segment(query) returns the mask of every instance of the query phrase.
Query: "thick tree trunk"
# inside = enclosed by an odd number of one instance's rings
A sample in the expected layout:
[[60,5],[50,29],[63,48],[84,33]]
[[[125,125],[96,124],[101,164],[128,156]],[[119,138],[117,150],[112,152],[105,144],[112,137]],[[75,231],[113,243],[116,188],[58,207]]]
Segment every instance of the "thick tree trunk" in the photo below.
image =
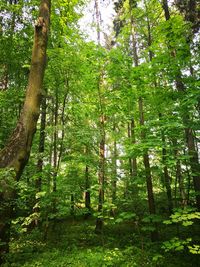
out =
[[[0,168],[13,168],[16,175],[14,180],[19,180],[24,168],[28,161],[33,139],[35,133],[40,110],[40,105],[42,93],[42,85],[46,63],[46,53],[50,16],[50,0],[42,0],[39,9],[39,16],[35,24],[34,44],[33,45],[31,65],[28,83],[24,105],[17,125],[4,149],[0,151]],[[14,193],[11,188],[9,193],[12,197],[8,197],[6,191],[8,186],[7,181],[4,179],[0,181],[2,190],[0,194],[1,203],[6,203],[7,206],[1,205],[0,214],[0,241],[4,245],[0,247],[0,261],[2,261],[2,255],[8,251],[9,233],[9,228],[12,211],[11,204],[14,200]],[[7,204],[10,207],[8,212]],[[7,214],[5,218],[5,213]]]

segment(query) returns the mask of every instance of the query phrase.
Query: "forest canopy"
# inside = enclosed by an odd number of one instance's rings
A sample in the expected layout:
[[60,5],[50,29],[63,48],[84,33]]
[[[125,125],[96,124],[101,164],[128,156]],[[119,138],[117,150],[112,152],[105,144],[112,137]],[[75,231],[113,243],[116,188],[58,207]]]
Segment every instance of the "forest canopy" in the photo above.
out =
[[[90,266],[94,267],[107,266],[158,266],[181,267],[198,266],[200,250],[200,93],[199,39],[200,23],[200,2],[195,0],[103,0],[25,0],[4,0],[0,4],[0,263],[3,267],[12,266],[70,266],[79,267]],[[112,8],[112,16],[107,14]]]

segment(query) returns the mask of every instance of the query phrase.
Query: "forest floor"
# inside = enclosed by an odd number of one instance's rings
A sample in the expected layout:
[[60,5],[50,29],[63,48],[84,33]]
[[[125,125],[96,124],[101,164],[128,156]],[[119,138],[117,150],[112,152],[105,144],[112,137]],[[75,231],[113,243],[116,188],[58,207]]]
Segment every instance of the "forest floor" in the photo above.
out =
[[118,267],[160,267],[199,267],[198,262],[191,256],[182,252],[167,254],[161,248],[162,242],[158,243],[151,243],[148,237],[141,237],[138,233],[134,233],[132,224],[105,225],[103,234],[98,235],[94,234],[95,222],[93,219],[86,220],[80,219],[67,219],[56,222],[50,226],[44,242],[44,237],[39,230],[34,230],[30,233],[27,233],[18,238],[17,237],[11,241],[10,253],[7,257],[7,261],[2,267],[12,266],[13,267],[37,267],[41,266],[48,267],[65,267],[69,266],[76,267],[104,267],[109,266]]

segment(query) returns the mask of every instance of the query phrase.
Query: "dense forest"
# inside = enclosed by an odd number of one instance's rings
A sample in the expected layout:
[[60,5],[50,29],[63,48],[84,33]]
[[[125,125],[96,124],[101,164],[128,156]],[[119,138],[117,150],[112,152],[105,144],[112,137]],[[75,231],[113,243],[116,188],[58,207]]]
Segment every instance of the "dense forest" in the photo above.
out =
[[[0,5],[0,266],[29,267],[33,266],[56,267],[66,266],[83,267],[129,266],[192,267],[200,267],[200,95],[200,0],[194,0],[37,0],[1,0]],[[106,30],[102,17],[109,4],[113,10],[111,26]],[[83,18],[89,15],[93,21],[87,25],[83,23]]]

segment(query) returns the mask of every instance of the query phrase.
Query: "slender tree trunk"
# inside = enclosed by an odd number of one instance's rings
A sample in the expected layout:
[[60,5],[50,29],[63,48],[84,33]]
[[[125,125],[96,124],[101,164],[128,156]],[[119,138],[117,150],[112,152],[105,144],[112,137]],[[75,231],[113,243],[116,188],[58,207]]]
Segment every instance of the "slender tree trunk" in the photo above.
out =
[[87,210],[86,218],[87,217],[91,214],[91,205],[90,188],[90,184],[89,167],[87,161],[87,160],[89,153],[89,149],[86,145],[85,150],[86,161],[85,170],[85,206]]
[[[164,184],[167,192],[168,206],[169,213],[171,214],[173,209],[172,192],[171,187],[171,183],[170,181],[171,179],[169,175],[168,169],[166,164],[167,156],[167,151],[165,147],[166,145],[165,136],[163,130],[161,130],[162,146],[162,159],[164,167],[163,168],[164,180]],[[162,116],[161,112],[159,115],[159,119],[161,120]]]
[[[145,150],[143,156],[143,161],[145,169],[146,182],[148,198],[149,213],[152,215],[156,214],[155,203],[154,198],[152,181],[151,170],[149,160],[148,150]],[[132,36],[133,52],[133,56],[135,67],[138,67],[139,65],[137,50],[137,45],[136,36],[134,30],[135,27],[134,22],[133,16],[131,11],[130,9],[131,15],[131,32]],[[140,125],[142,129],[141,132],[141,139],[143,142],[146,138],[146,134],[144,128],[144,117],[143,100],[141,96],[140,96],[138,100],[139,111],[140,121]],[[158,239],[158,233],[156,225],[155,224],[155,229],[151,234],[151,240],[153,241],[157,241]],[[147,16],[148,32],[148,45],[150,48],[151,44],[151,40],[150,25],[148,17]],[[151,50],[149,50],[149,55],[151,61],[153,56],[153,55]],[[145,4],[146,6],[146,1]]]
[[[13,40],[14,32],[16,24],[16,13],[15,8],[13,8],[11,16],[11,20],[9,24],[10,27],[9,42],[8,44],[10,49],[9,53],[14,56],[13,53],[13,49],[14,51],[12,44],[13,44]],[[6,90],[8,89],[9,79],[9,72],[8,67],[9,63],[8,63],[3,66],[3,74],[0,81],[0,90]],[[0,37],[2,37],[3,31],[3,23],[2,18],[4,17],[1,17],[0,26]],[[9,4],[12,5],[16,5],[18,1],[16,0],[12,1],[9,1]]]
[[56,88],[55,104],[54,107],[54,135],[53,148],[53,192],[56,192],[57,188],[57,176],[58,168],[57,170],[58,156],[57,149],[58,149],[57,145],[58,137],[58,133],[57,129],[58,123],[58,92]]
[[46,97],[44,96],[42,100],[41,120],[40,127],[40,131],[39,148],[38,150],[39,154],[39,158],[37,164],[37,171],[39,176],[36,180],[36,191],[39,192],[41,191],[42,183],[41,175],[43,167],[43,156],[45,145],[45,136],[46,118]]
[[[131,176],[130,183],[130,184],[134,193],[134,195],[138,193],[138,189],[136,184],[133,185],[135,178],[136,180],[137,174],[137,161],[136,157],[130,157],[129,160],[130,178]],[[130,123],[128,123],[128,137],[130,140],[132,144],[134,144],[136,143],[135,134],[135,122],[134,118],[132,118]],[[129,183],[127,185],[129,188]]]
[[[50,135],[49,153],[49,163],[50,169],[48,173],[47,188],[48,193],[52,192],[51,191],[52,180],[53,166],[53,152],[54,136],[54,132],[51,132]],[[50,119],[48,125],[52,127],[52,126],[54,123],[54,115],[52,110],[50,114]],[[52,107],[54,106],[53,99],[51,99],[51,103],[50,103]]]
[[180,203],[182,207],[186,206],[187,203],[185,190],[183,184],[184,186],[184,182],[181,169],[181,163],[179,158],[178,157],[177,140],[173,140],[174,150],[174,156],[176,160],[176,192],[175,199],[177,204],[177,184],[179,185],[180,199]]
[[90,188],[89,175],[89,168],[87,164],[85,167],[85,207],[87,208],[88,212],[89,215],[91,211],[91,205],[90,190],[89,192]]
[[[133,60],[135,67],[138,67],[139,65],[139,61],[137,49],[137,42],[135,28],[135,23],[134,18],[132,12],[132,3],[133,2],[129,1],[130,11],[130,26],[131,30],[132,46],[133,56]],[[135,132],[135,121],[133,117],[131,118],[130,129],[130,136],[132,144],[134,144],[136,143]],[[136,157],[133,157],[131,161],[132,161],[131,166],[132,164],[132,175],[134,179],[137,175],[137,161]]]
[[103,227],[103,220],[102,216],[104,199],[104,194],[105,176],[105,129],[104,131],[105,118],[103,114],[101,117],[100,125],[101,131],[101,139],[99,147],[99,158],[100,156],[99,163],[99,170],[98,174],[99,184],[99,193],[98,208],[98,212],[101,217],[98,217],[96,221],[96,225],[95,232],[98,233],[102,233]]
[[[155,203],[154,198],[152,181],[151,170],[149,160],[148,150],[145,150],[144,153],[143,157],[143,161],[145,169],[146,181],[148,197],[149,212],[151,216],[156,214]],[[139,101],[138,102],[139,106],[140,124],[141,128],[142,126],[141,135],[141,139],[143,142],[146,138],[146,134],[144,128],[144,117],[143,102],[142,97],[139,97]],[[158,239],[158,234],[157,230],[153,230],[155,231],[151,232],[151,240],[153,241],[157,241]],[[156,224],[155,227],[156,229]]]
[[70,198],[71,202],[70,213],[73,217],[74,215],[75,211],[75,207],[74,203],[75,205],[74,195],[75,194],[71,193],[71,197]]
[[101,20],[100,16],[101,17],[99,6],[99,0],[94,0],[94,4],[96,16],[97,30],[96,29],[97,35],[97,40],[99,45],[100,45],[101,35],[101,30],[100,28]]
[[[104,196],[105,175],[105,124],[105,120],[103,104],[103,98],[101,92],[101,74],[102,76],[101,66],[99,66],[99,70],[100,72],[97,86],[98,90],[99,99],[100,115],[100,132],[101,138],[99,146],[99,169],[98,173],[99,187],[99,192],[98,209],[98,213],[102,215],[103,210]],[[99,47],[100,45],[101,37],[100,35],[101,31],[100,26],[101,22],[100,17],[99,0],[94,0],[95,4],[96,17],[97,27],[97,40]],[[102,233],[103,227],[103,220],[102,216],[97,218],[95,232],[98,233]]]
[[[130,176],[132,179],[133,175],[133,168],[132,159],[130,156],[128,160],[129,162],[129,168]],[[131,130],[130,123],[128,123],[128,138],[131,139]]]
[[[46,62],[46,53],[50,14],[50,0],[42,0],[39,9],[39,17],[36,22],[35,27],[34,41],[32,53],[32,57],[28,83],[24,105],[17,125],[4,149],[0,151],[0,168],[13,168],[16,175],[14,179],[18,181],[28,161],[34,135],[36,130],[37,122],[40,110],[40,105],[42,93],[42,86]],[[3,245],[0,245],[0,263],[2,260],[2,255],[8,251],[9,234],[10,230],[9,229],[12,211],[13,210],[3,205],[8,202],[11,206],[7,191],[8,184],[5,179],[1,181],[1,191],[0,196],[2,207],[0,211],[0,240]],[[13,200],[14,195],[12,191],[9,195],[12,195],[11,199]],[[5,212],[9,215],[5,217]]]
[[[46,96],[43,96],[42,102],[41,107],[42,105],[41,113],[40,132],[39,144],[39,148],[38,150],[39,156],[37,164],[37,170],[38,176],[35,182],[36,193],[40,192],[42,189],[42,179],[43,161],[43,156],[45,145],[45,136],[46,118]],[[35,205],[34,212],[39,212],[39,207],[36,205],[37,201],[37,197],[35,200]],[[38,219],[36,219],[34,224],[35,224],[36,227],[38,224]]]
[[[132,143],[135,144],[136,144],[135,131],[135,121],[133,117],[131,120],[131,135]],[[137,176],[137,161],[136,157],[133,157],[132,159],[132,163],[133,169],[132,167],[133,171],[133,177],[136,178]]]
[[[112,174],[112,203],[115,203],[116,199],[117,187],[117,146],[116,137],[113,144],[113,150],[112,167],[112,171],[113,169]],[[114,124],[114,129],[113,129],[115,133],[115,126]]]

